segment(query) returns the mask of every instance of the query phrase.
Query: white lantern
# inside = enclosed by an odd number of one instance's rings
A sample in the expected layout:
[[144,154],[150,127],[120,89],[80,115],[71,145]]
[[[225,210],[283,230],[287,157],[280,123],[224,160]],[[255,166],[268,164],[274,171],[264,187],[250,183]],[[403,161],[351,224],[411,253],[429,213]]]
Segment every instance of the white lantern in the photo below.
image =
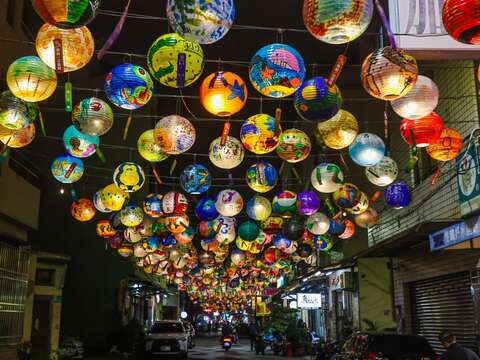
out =
[[321,213],[315,213],[311,215],[308,218],[306,222],[306,226],[308,231],[315,235],[320,235],[325,234],[329,230],[330,224],[330,219],[325,215]]
[[391,101],[392,108],[397,114],[403,118],[412,119],[419,119],[425,117],[435,110],[438,104],[439,98],[439,91],[435,83],[429,78],[425,76],[419,76],[415,85],[404,97]]
[[236,191],[232,189],[227,189],[220,192],[217,196],[215,206],[218,213],[224,216],[236,216],[242,211],[243,207],[243,199],[241,195]]
[[387,186],[394,182],[398,175],[398,167],[396,162],[392,159],[390,157],[384,156],[380,162],[373,166],[367,167],[365,171],[367,179],[375,185],[380,186]]
[[341,170],[336,164],[330,163],[321,163],[312,171],[311,176],[311,182],[314,188],[318,191],[322,193],[332,193],[336,191],[344,182],[344,178],[343,174]]

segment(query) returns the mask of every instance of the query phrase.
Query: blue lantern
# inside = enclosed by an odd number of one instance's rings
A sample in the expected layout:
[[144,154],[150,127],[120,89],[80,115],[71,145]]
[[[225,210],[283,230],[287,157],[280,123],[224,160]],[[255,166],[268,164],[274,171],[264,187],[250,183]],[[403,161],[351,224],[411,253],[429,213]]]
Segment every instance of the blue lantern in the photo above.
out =
[[84,134],[79,131],[72,125],[66,129],[64,133],[63,138],[64,145],[68,153],[73,156],[80,158],[85,158],[90,156],[94,154],[96,150],[99,145],[100,141],[98,136],[92,136]]
[[378,136],[374,134],[368,133],[363,133],[358,135],[354,141],[349,147],[349,153],[352,160],[357,164],[364,167],[373,166],[382,160],[385,154],[385,145],[382,139]]
[[67,154],[62,156],[57,157],[53,162],[51,166],[51,171],[56,180],[62,183],[68,184],[76,182],[80,180],[83,175],[84,171],[84,165],[82,160]]
[[288,239],[283,232],[281,232],[275,236],[273,240],[273,244],[275,247],[276,248],[282,250],[286,249],[291,245],[292,241],[293,240]]
[[209,170],[205,166],[198,164],[193,164],[187,166],[182,172],[180,176],[180,183],[182,187],[187,193],[192,194],[200,194],[206,192],[210,188],[212,179]]
[[275,187],[277,183],[278,179],[278,173],[275,167],[267,162],[261,161],[255,164],[254,164],[247,169],[246,174],[246,180],[249,187],[253,190],[257,192],[264,193],[269,191]]
[[333,220],[335,219],[331,219],[330,222],[330,226],[328,232],[329,234],[334,235],[340,235],[344,233],[346,228],[345,222],[339,219]]
[[171,247],[176,246],[177,242],[174,235],[170,234],[168,235],[162,239],[162,246],[169,247]]
[[150,236],[145,242],[144,248],[145,246],[146,250],[148,250],[152,252],[159,250],[160,244],[159,238],[155,236]]
[[401,209],[409,205],[410,201],[411,201],[410,192],[408,185],[402,182],[398,182],[393,184],[392,184],[386,188],[384,192],[385,202],[388,206],[391,206],[397,209]]
[[200,199],[196,205],[195,208],[195,213],[197,217],[201,220],[212,220],[218,217],[218,213],[215,206],[215,199],[211,197],[205,197],[201,199]]

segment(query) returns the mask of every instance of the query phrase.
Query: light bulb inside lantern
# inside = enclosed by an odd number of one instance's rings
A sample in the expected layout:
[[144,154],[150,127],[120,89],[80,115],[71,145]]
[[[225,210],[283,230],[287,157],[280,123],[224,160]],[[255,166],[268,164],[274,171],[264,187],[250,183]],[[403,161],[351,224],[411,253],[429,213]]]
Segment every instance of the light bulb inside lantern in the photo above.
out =
[[221,94],[214,94],[209,97],[207,101],[210,105],[214,113],[221,113],[225,112],[225,100],[223,95]]

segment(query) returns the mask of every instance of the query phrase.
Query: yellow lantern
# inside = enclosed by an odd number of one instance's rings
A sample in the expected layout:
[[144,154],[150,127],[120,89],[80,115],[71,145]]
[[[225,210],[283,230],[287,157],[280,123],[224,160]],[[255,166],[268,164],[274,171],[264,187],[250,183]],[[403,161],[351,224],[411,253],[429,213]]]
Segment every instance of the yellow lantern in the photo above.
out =
[[14,148],[20,148],[25,146],[31,143],[35,136],[35,126],[32,122],[26,127],[18,130],[14,130],[6,128],[0,125],[0,142],[9,147]]
[[247,100],[247,88],[243,80],[237,75],[231,72],[226,72],[220,71],[209,75],[204,79],[200,88],[200,101],[205,109],[214,115],[224,117],[230,116],[240,111],[244,106]]
[[441,161],[449,161],[455,159],[462,150],[463,142],[462,136],[455,129],[449,128],[444,128],[439,139],[435,142],[429,145],[426,149],[429,156],[436,160]]
[[336,116],[324,122],[318,123],[318,131],[326,146],[338,150],[348,147],[355,139],[359,131],[359,127],[356,117],[349,112],[344,110],[339,110]]
[[108,209],[112,211],[117,211],[121,210],[126,201],[128,201],[129,197],[128,193],[125,192],[119,188],[114,184],[110,184],[104,188],[101,192],[100,197],[103,205]]

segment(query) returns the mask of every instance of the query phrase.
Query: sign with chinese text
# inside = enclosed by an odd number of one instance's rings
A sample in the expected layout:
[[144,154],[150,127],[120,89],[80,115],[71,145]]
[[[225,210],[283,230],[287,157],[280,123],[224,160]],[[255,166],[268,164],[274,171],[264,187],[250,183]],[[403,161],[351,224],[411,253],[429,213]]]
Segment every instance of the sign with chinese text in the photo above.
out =
[[431,251],[435,251],[449,247],[453,245],[461,243],[465,241],[473,239],[480,236],[480,218],[478,215],[467,220],[460,222],[438,231],[430,234],[429,236],[430,248]]
[[317,309],[322,307],[322,296],[321,294],[309,293],[298,293],[297,296],[297,307],[299,308],[310,309]]

